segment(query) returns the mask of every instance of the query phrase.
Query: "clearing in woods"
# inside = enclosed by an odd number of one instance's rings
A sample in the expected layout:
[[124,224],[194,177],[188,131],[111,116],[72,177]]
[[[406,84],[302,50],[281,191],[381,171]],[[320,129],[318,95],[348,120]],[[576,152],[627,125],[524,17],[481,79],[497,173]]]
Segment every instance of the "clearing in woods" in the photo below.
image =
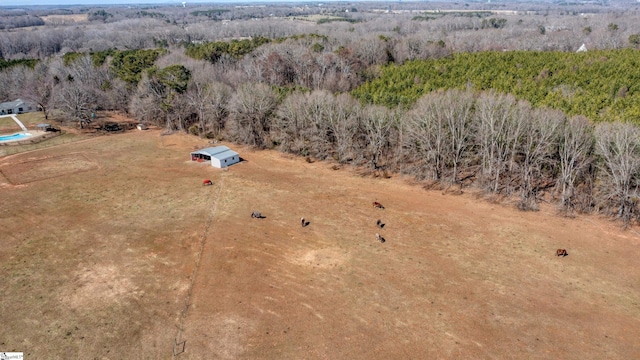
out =
[[[640,238],[634,230],[621,231],[616,224],[595,217],[559,218],[549,209],[529,214],[476,199],[470,195],[453,196],[425,190],[398,177],[384,180],[360,177],[347,170],[333,171],[329,163],[311,163],[272,151],[255,151],[227,143],[246,160],[225,171],[189,161],[190,150],[211,145],[188,135],[161,136],[157,129],[94,138],[0,158],[0,272],[2,325],[0,351],[24,351],[25,358],[282,359],[407,359],[411,358],[640,359],[640,262],[636,261]],[[176,340],[184,345],[184,352],[174,356]],[[558,248],[568,249],[567,257],[554,256]],[[264,219],[251,219],[254,209],[262,212]],[[383,245],[374,238],[377,232],[387,240]],[[384,204],[385,210],[372,207],[373,200]],[[214,186],[202,186],[202,179],[211,179]],[[375,225],[378,218],[386,224],[382,230]],[[310,225],[301,227],[302,216]]]

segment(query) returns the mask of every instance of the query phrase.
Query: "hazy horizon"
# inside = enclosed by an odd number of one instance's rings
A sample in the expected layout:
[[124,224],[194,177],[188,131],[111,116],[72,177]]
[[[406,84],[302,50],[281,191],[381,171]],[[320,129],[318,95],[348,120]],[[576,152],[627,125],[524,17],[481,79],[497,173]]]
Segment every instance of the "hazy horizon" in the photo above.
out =
[[[183,0],[0,0],[0,7],[11,6],[11,7],[22,6],[60,6],[83,5],[135,5],[142,4],[146,5],[151,4],[158,4],[162,5],[173,4],[181,5]],[[191,0],[186,1],[187,5],[191,3],[196,3],[200,4],[207,3],[232,3],[275,2],[311,2],[313,1],[297,0]],[[344,0],[323,0],[315,2],[338,2]],[[352,0],[355,1],[386,1],[384,0]]]
[[[146,5],[151,4],[158,4],[163,5],[172,4],[181,5],[183,0],[0,0],[0,7],[5,7],[9,6],[13,7],[20,6],[60,6],[83,5],[135,5],[142,4]],[[186,2],[188,7],[188,3],[240,3],[263,2],[294,2],[295,0],[226,0],[219,1],[215,0],[190,0]],[[324,2],[329,2],[325,0]]]

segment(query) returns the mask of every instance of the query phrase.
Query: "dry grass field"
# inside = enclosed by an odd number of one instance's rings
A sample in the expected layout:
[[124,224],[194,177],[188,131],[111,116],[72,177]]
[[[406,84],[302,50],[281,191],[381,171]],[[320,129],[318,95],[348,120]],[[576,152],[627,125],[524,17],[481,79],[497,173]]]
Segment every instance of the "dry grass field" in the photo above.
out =
[[[95,137],[0,158],[0,312],[2,316],[0,351],[22,351],[28,359],[579,359],[640,359],[640,263],[637,259],[640,237],[634,229],[622,232],[616,224],[595,217],[559,218],[549,209],[529,214],[474,198],[470,193],[457,196],[424,190],[399,177],[380,179],[361,177],[349,170],[332,170],[330,163],[311,163],[272,151],[258,151],[231,145],[246,160],[223,171],[188,159],[190,150],[210,145],[198,138],[179,134],[161,136],[158,130]],[[570,256],[555,257],[556,248],[566,248]],[[260,210],[267,218],[251,219],[252,210]],[[373,200],[386,205],[384,210],[372,207]],[[202,186],[202,179],[213,179],[214,186]],[[375,240],[376,231],[387,240],[384,244]],[[301,216],[311,223],[301,228]],[[376,228],[377,218],[387,225]]]
[[53,15],[41,16],[42,20],[49,25],[65,25],[77,23],[84,23],[88,21],[88,14],[68,14],[64,15]]

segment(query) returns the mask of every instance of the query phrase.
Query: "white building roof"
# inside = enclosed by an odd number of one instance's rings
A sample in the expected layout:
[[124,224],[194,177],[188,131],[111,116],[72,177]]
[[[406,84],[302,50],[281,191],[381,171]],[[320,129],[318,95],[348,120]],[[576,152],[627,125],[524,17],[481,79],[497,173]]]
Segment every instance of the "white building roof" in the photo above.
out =
[[24,101],[20,99],[19,99],[9,102],[0,103],[0,109],[13,109],[19,106],[20,105],[24,104]]
[[216,147],[211,147],[199,150],[191,153],[192,154],[197,154],[208,155],[215,158],[220,159],[227,159],[234,156],[240,155],[226,146],[218,146]]

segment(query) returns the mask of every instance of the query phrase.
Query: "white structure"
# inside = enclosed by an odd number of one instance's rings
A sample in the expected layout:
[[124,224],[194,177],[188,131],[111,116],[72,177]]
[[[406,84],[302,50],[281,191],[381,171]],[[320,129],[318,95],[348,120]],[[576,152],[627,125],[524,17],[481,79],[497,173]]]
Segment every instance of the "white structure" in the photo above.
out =
[[218,146],[216,147],[211,147],[199,150],[191,153],[191,160],[200,162],[207,161],[211,161],[211,165],[218,168],[224,168],[239,162],[240,160],[239,154],[226,146]]
[[586,45],[583,43],[577,51],[578,52],[586,52],[587,50]]
[[18,114],[35,111],[37,110],[37,106],[20,99],[10,102],[0,103],[0,115],[14,114]]

